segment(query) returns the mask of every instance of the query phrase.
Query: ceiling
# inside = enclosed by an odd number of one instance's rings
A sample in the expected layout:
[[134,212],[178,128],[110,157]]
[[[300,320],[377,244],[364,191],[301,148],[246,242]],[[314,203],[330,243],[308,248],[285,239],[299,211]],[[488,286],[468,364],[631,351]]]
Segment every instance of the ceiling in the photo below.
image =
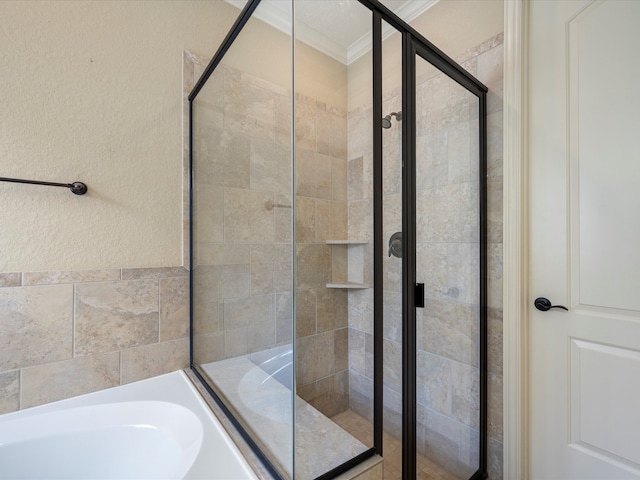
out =
[[[371,12],[356,0],[294,0],[295,16],[295,37],[344,64],[348,65],[371,49]],[[289,35],[291,31],[291,0],[263,0],[252,15]],[[382,0],[381,2],[408,23],[439,1],[437,0]],[[246,0],[224,0],[240,9],[244,7]],[[383,31],[383,37],[393,34],[393,29],[387,26]]]

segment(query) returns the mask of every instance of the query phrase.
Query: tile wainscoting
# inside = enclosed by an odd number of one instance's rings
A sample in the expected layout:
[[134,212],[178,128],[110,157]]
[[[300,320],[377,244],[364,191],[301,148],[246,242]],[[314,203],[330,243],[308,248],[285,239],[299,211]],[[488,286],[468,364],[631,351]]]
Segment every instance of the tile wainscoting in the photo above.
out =
[[188,270],[182,267],[143,268],[71,271],[0,273],[0,413],[6,413],[159,375],[187,367],[189,356],[189,285]]

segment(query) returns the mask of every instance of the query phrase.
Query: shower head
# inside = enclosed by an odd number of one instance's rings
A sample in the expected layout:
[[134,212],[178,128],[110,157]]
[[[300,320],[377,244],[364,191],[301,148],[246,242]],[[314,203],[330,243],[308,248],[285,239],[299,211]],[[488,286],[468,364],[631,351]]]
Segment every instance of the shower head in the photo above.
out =
[[388,130],[391,126],[391,116],[395,116],[397,121],[401,121],[402,119],[402,113],[401,111],[399,112],[393,112],[385,116],[382,120],[382,127]]

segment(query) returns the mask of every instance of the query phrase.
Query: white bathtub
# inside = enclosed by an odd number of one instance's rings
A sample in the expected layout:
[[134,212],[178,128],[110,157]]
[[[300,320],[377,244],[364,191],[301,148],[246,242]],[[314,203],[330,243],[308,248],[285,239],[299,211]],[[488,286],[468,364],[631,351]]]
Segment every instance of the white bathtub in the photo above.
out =
[[0,480],[87,480],[91,479],[132,480],[188,479],[193,480],[238,480],[258,479],[184,373],[180,371],[131,384],[73,398],[0,416]]

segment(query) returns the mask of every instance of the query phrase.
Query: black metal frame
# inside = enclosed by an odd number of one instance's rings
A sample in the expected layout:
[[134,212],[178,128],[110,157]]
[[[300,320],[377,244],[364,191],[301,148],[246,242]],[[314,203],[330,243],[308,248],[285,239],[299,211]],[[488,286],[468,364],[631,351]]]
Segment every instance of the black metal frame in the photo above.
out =
[[416,267],[416,154],[415,129],[416,125],[415,98],[415,57],[412,38],[406,31],[402,33],[402,66],[403,70],[402,87],[402,105],[404,117],[402,127],[402,161],[403,165],[402,176],[403,180],[402,195],[402,225],[403,235],[402,284],[403,300],[402,304],[403,320],[402,350],[403,408],[402,416],[403,422],[402,436],[403,446],[403,479],[416,479],[416,452],[417,448],[416,431],[417,376],[416,305],[415,301]]
[[382,125],[383,111],[382,90],[383,86],[382,75],[382,17],[379,11],[372,10],[372,33],[373,97],[372,101],[373,127],[373,199],[374,259],[373,263],[374,271],[373,287],[374,291],[374,316],[373,320],[374,366],[374,419],[373,423],[374,447],[379,456],[383,456],[383,339],[384,335],[383,324],[384,283],[383,260],[384,256],[383,205],[383,144]]
[[[416,244],[416,165],[417,161],[416,142],[416,91],[416,57],[422,58],[478,97],[479,129],[479,241],[480,245],[479,272],[480,289],[479,294],[479,382],[480,386],[479,399],[479,456],[478,469],[469,480],[487,479],[487,414],[488,410],[487,322],[487,221],[486,217],[487,195],[486,172],[486,96],[487,88],[475,81],[469,82],[469,73],[461,76],[457,70],[438,58],[433,61],[433,52],[407,32],[403,32],[403,112],[404,116],[403,133],[403,164],[404,188],[408,190],[403,192],[403,231],[406,231],[403,248],[407,253],[403,258],[403,329],[403,409],[403,441],[407,446],[403,448],[403,480],[416,479],[416,433],[414,427],[416,420],[416,380],[417,376],[416,357],[416,301],[414,297],[416,278],[415,248]],[[442,69],[437,63],[447,67]]]
[[[403,92],[402,97],[402,139],[403,191],[402,195],[403,255],[402,263],[403,321],[402,363],[403,367],[403,480],[414,480],[416,476],[416,300],[415,292],[416,278],[416,116],[415,99],[416,55],[420,57],[478,97],[479,101],[479,140],[480,152],[479,185],[480,283],[480,370],[480,429],[479,468],[469,480],[487,479],[487,221],[486,217],[487,197],[486,172],[487,153],[486,96],[487,88],[455,62],[377,0],[357,0],[372,12],[373,108],[373,157],[374,301],[374,392],[373,404],[374,416],[373,447],[343,464],[320,476],[317,480],[334,478],[375,454],[383,455],[383,257],[384,253],[383,222],[382,67],[382,20],[396,28],[402,35]],[[249,0],[189,96],[190,194],[190,218],[193,219],[193,164],[192,105],[197,95],[251,17],[262,0]],[[194,362],[193,335],[190,334],[190,365],[192,370],[269,472],[277,479],[283,478],[271,461],[261,450],[243,424],[239,421]],[[190,281],[193,286],[193,220],[190,224]],[[190,326],[193,333],[193,288],[190,288]]]

